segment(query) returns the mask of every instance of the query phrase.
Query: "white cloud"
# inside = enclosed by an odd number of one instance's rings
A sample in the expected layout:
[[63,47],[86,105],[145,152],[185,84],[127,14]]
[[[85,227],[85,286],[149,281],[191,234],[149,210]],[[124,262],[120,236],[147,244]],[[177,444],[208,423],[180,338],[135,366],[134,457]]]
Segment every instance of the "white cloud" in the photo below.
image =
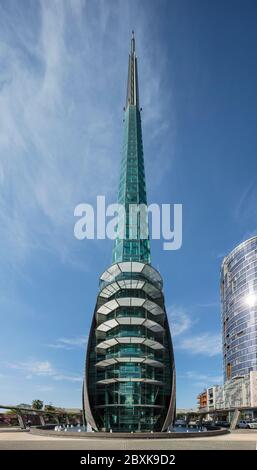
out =
[[[103,86],[103,75],[97,74],[92,81],[92,73],[81,77],[83,65],[87,71],[87,65],[83,61],[79,51],[71,51],[66,36],[71,19],[68,15],[67,2],[42,1],[41,6],[41,26],[35,36],[23,40],[24,54],[19,53],[21,49],[9,46],[8,41],[4,42],[0,51],[6,67],[6,75],[5,85],[1,87],[0,100],[1,109],[0,120],[2,140],[0,140],[2,193],[1,200],[0,221],[5,230],[5,244],[9,244],[9,253],[13,248],[18,259],[29,255],[31,248],[55,251],[64,261],[69,260],[68,248],[69,240],[72,236],[73,209],[83,196],[89,199],[100,190],[107,194],[113,186],[114,171],[106,178],[106,173],[110,164],[110,149],[112,141],[112,116],[105,107],[95,107],[93,100],[88,99],[84,109],[83,121],[81,114],[81,107],[76,108],[73,90],[68,91],[70,79],[75,88],[80,84],[76,80],[76,74],[80,76],[84,82],[84,94],[93,92],[92,88]],[[27,25],[15,23],[13,19],[20,38]],[[99,188],[91,183],[97,173]],[[79,128],[79,134],[77,129],[79,120],[85,124]],[[90,63],[93,59],[92,53],[86,60]],[[100,131],[99,122],[103,123]],[[29,61],[29,53],[33,58]],[[31,43],[36,45],[31,49]]]
[[223,377],[220,375],[210,375],[205,373],[201,373],[194,371],[187,371],[184,375],[180,375],[180,378],[183,378],[188,379],[196,385],[198,386],[200,384],[205,384],[206,386],[213,385],[217,385],[223,382]]
[[[195,334],[191,332],[192,328],[198,319],[192,318],[192,314],[190,315],[186,309],[180,306],[172,306],[167,309],[172,338],[175,338],[175,349],[181,350],[195,354],[199,354],[211,357],[221,353],[221,333],[204,332],[200,334]],[[215,302],[207,304],[198,304],[197,307],[210,308],[218,306]]]
[[16,369],[20,371],[26,372],[30,375],[39,375],[37,376],[44,375],[52,375],[54,374],[54,370],[50,362],[48,361],[39,361],[29,360],[29,361],[13,363],[9,363],[8,366],[12,369]]
[[176,306],[171,306],[173,307],[168,308],[168,314],[170,321],[170,325],[171,333],[172,337],[178,336],[190,329],[193,323],[192,319],[191,318],[184,308]]
[[197,307],[204,308],[215,308],[220,306],[220,303],[217,301],[213,301],[215,302],[211,302],[201,303],[197,304]]
[[177,346],[180,349],[188,352],[192,354],[197,354],[212,357],[221,353],[221,333],[211,333],[203,333],[196,335],[190,335],[190,337],[182,338]]
[[244,189],[243,187],[242,193],[239,199],[236,204],[234,211],[234,215],[237,221],[242,222],[242,218],[243,219],[244,223],[246,219],[251,217],[256,214],[256,183],[257,181],[255,176],[247,185]]
[[13,363],[7,363],[7,367],[17,370],[24,374],[27,379],[31,379],[35,376],[45,376],[57,381],[82,382],[82,377],[78,375],[67,374],[55,369],[53,365],[48,361],[27,360],[29,361]]
[[227,256],[228,253],[222,252],[220,254],[219,252],[216,256],[217,259],[222,259],[226,256]]
[[[113,165],[119,158],[121,147],[122,125],[117,116],[122,114],[129,42],[127,24],[131,14],[129,6],[124,7],[124,2],[116,2],[115,9],[108,2],[94,3],[95,13],[88,17],[84,1],[63,1],[46,0],[34,5],[31,13],[24,14],[22,5],[18,1],[10,13],[4,5],[0,5],[0,16],[4,25],[0,30],[0,52],[5,71],[0,86],[0,180],[1,188],[0,203],[1,245],[5,247],[1,255],[7,263],[16,266],[39,249],[56,253],[63,262],[68,262],[79,269],[85,269],[78,253],[74,248],[73,229],[74,220],[73,213],[75,205],[82,201],[91,202],[99,192],[116,196],[112,188],[118,188],[118,177],[119,165]],[[141,55],[140,61],[141,103],[144,107],[144,127],[149,136],[158,131],[170,137],[173,124],[163,121],[165,107],[169,106],[170,92],[162,92],[161,83],[165,62],[156,42],[149,48],[150,31],[144,11],[139,7],[135,18]],[[158,164],[162,151],[159,145],[159,159],[154,158],[150,167],[158,180],[165,174],[165,165],[170,164],[171,158],[162,158],[162,166]],[[109,27],[111,13],[115,15],[116,23],[115,30]],[[159,64],[157,71],[154,60],[157,55]]]
[[58,349],[62,349],[69,350],[77,348],[85,348],[87,341],[87,336],[86,336],[80,335],[82,336],[67,338],[61,338],[57,339],[55,343],[50,344],[46,345],[51,348]]
[[193,370],[191,371],[187,371],[184,375],[180,375],[178,379],[185,379],[190,385],[191,386],[196,387],[198,391],[205,388],[209,387],[213,385],[219,385],[223,382],[223,377],[220,375],[210,375],[205,373],[197,372]]
[[75,376],[69,375],[57,374],[54,376],[54,380],[61,381],[78,382],[82,383],[83,378],[81,377],[83,376]]
[[54,387],[46,385],[39,385],[34,388],[39,392],[44,393],[46,393],[54,390]]

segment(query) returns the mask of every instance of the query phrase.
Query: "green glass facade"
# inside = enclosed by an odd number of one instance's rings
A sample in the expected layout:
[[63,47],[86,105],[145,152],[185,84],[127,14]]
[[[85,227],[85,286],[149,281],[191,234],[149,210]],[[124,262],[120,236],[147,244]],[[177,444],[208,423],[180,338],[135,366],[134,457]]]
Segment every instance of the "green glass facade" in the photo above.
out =
[[[118,197],[118,203],[123,205],[126,213],[125,230],[125,238],[121,239],[118,235],[115,241],[113,253],[113,263],[121,261],[140,261],[150,263],[150,247],[148,235],[146,239],[140,239],[140,232],[142,228],[140,224],[140,214],[137,215],[136,220],[129,212],[129,206],[132,204],[143,204],[147,205],[144,164],[141,119],[140,111],[137,106],[128,104],[125,112],[124,123],[124,134],[122,154],[121,172]],[[143,220],[145,229],[147,230],[147,222]],[[120,225],[123,226],[123,219],[121,216],[120,221]],[[119,225],[116,231],[119,233]]]
[[[135,41],[132,37],[129,61],[127,96],[124,120],[124,135],[118,201],[125,209],[125,221],[121,216],[117,226],[117,236],[114,244],[112,264],[100,277],[99,290],[88,342],[83,393],[83,407],[85,419],[95,430],[116,432],[165,431],[173,423],[175,412],[175,368],[171,337],[164,302],[162,276],[150,265],[150,248],[146,220],[139,215],[131,217],[130,204],[147,204],[145,181],[141,121],[138,87],[137,60],[135,52]],[[122,224],[125,223],[125,239],[119,236]],[[145,239],[139,236],[144,223]]]

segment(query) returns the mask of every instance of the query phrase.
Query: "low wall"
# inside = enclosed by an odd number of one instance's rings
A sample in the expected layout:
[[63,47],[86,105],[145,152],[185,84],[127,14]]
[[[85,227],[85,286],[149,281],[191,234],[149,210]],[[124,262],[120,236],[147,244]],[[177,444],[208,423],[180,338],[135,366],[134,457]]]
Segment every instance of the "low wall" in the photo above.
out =
[[47,425],[45,426],[39,426],[31,429],[30,433],[37,435],[41,435],[49,437],[53,437],[83,439],[151,439],[163,439],[190,438],[209,437],[221,435],[231,433],[228,429],[216,427],[215,426],[206,431],[200,432],[185,432],[187,433],[173,432],[168,433],[166,432],[158,432],[148,433],[144,432],[140,433],[120,433],[112,432],[114,433],[96,432],[84,432],[54,431],[55,426],[51,425]]
[[22,429],[19,427],[9,427],[3,428],[5,427],[0,427],[0,433],[7,433],[16,432],[14,433],[19,432],[29,432],[29,430],[27,429]]

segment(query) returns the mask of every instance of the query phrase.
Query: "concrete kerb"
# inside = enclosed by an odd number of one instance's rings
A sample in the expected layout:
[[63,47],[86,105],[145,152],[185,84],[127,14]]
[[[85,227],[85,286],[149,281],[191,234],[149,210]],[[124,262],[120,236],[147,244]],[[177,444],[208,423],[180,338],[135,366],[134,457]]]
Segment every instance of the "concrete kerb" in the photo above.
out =
[[30,433],[36,435],[48,437],[62,438],[85,439],[127,439],[132,439],[136,440],[143,439],[178,439],[206,437],[210,437],[222,435],[231,433],[228,429],[216,427],[206,431],[200,432],[182,432],[184,433],[176,432],[169,432],[137,433],[122,433],[88,432],[84,432],[54,431],[54,426],[40,426],[31,428]]

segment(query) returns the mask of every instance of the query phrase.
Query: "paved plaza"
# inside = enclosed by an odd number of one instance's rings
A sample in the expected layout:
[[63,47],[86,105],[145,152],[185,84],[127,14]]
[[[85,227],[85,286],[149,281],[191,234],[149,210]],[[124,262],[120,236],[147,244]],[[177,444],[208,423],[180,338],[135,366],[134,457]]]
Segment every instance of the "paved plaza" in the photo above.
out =
[[57,438],[32,435],[28,432],[19,432],[21,431],[8,432],[0,431],[0,450],[102,450],[175,450],[256,450],[257,442],[257,430],[236,430],[230,434],[214,437],[179,439],[143,439],[127,440],[123,439],[119,440],[101,439],[93,439]]

